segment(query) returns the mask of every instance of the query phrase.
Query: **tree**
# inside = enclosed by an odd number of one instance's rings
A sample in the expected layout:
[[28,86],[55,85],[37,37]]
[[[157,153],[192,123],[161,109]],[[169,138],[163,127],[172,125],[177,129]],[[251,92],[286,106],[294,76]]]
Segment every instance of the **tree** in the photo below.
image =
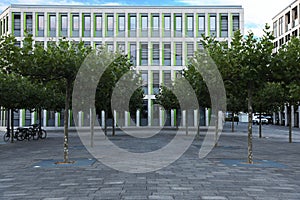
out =
[[300,97],[299,93],[300,89],[300,63],[299,65],[300,56],[299,58],[300,52],[300,40],[294,36],[289,43],[281,47],[276,55],[273,63],[274,67],[274,77],[277,82],[281,83],[284,93],[284,100],[287,105],[288,111],[289,135],[289,142],[292,143],[292,137],[291,108],[292,105],[298,105]]

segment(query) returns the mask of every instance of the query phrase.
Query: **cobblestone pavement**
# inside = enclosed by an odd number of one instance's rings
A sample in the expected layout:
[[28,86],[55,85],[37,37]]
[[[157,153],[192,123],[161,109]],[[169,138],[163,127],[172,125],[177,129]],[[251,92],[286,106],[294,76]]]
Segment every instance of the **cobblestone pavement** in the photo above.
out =
[[[120,172],[110,168],[97,161],[91,165],[66,167],[34,167],[38,163],[48,160],[62,160],[63,154],[63,134],[59,132],[49,132],[46,140],[16,142],[12,144],[0,143],[0,199],[43,199],[47,200],[80,199],[126,199],[130,200],[151,199],[185,199],[222,200],[226,199],[251,200],[267,199],[274,200],[279,199],[300,200],[300,129],[294,128],[294,143],[288,144],[287,127],[263,126],[263,132],[264,138],[258,139],[257,134],[257,127],[254,127],[254,158],[258,163],[262,161],[270,161],[270,166],[252,165],[254,166],[229,164],[223,161],[241,160],[246,162],[247,154],[247,140],[246,125],[241,123],[237,127],[237,131],[231,134],[229,122],[225,127],[224,133],[221,135],[218,146],[204,159],[200,160],[198,156],[201,140],[195,140],[181,158],[167,167],[151,173],[135,174]],[[122,148],[135,151],[148,151],[159,148],[172,139],[172,130],[163,130],[160,135],[141,144],[140,140],[133,140],[129,137],[119,132],[112,140]],[[82,144],[77,134],[74,132],[70,134],[70,160],[92,158]],[[144,129],[140,133],[148,131]]]

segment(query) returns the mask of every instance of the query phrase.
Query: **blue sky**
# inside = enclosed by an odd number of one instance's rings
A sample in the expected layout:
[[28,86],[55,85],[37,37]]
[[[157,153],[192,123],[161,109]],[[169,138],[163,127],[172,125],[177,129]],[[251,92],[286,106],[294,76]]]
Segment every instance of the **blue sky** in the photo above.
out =
[[2,11],[11,4],[45,4],[56,5],[60,4],[87,5],[144,5],[183,5],[181,6],[190,5],[242,5],[244,9],[245,15],[245,33],[252,31],[257,36],[262,36],[263,30],[265,23],[271,24],[272,17],[273,17],[295,0],[141,0],[87,0],[83,1],[79,0],[50,0],[46,1],[42,0],[1,0],[0,5],[0,10]]

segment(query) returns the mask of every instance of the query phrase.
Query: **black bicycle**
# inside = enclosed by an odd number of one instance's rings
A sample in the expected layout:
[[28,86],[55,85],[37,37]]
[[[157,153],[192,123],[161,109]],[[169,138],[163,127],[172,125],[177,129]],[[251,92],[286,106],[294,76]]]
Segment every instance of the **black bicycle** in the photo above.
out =
[[47,137],[47,133],[44,129],[40,128],[39,124],[32,124],[31,127],[28,128],[29,133],[33,138],[34,140],[38,140],[39,138],[44,139]]
[[[28,135],[28,130],[27,128],[23,128],[19,127],[20,128],[15,129],[14,134],[14,139],[18,139],[16,140],[21,141],[25,139],[31,140],[29,139],[31,139],[31,135]],[[11,132],[8,131],[4,134],[3,139],[6,143],[7,142],[10,140],[11,136]]]

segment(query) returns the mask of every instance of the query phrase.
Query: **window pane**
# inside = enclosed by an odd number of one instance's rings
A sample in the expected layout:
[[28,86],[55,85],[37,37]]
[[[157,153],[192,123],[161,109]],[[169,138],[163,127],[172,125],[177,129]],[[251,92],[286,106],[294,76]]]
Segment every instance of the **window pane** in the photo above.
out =
[[63,15],[65,16],[61,16],[61,21],[62,25],[61,23],[61,29],[63,30],[67,30],[67,25],[68,27],[67,22],[67,16]]
[[216,16],[211,16],[210,19],[210,29],[211,31],[215,31],[216,29]]
[[38,17],[38,30],[44,30],[44,16],[40,15]]
[[170,30],[171,28],[170,20],[170,16],[165,16],[165,21],[164,19],[165,23],[165,30]]
[[84,16],[84,30],[91,30],[91,17],[89,16]]
[[159,28],[159,17],[158,16],[154,16],[153,19],[153,30],[158,30]]
[[147,30],[148,28],[148,17],[146,16],[142,16],[142,30]]
[[107,18],[108,22],[108,26],[107,29],[111,31],[113,30],[114,23],[113,22],[113,16],[108,16]]
[[96,16],[96,29],[97,31],[102,30],[102,16]]
[[136,30],[136,17],[135,16],[131,16],[130,19],[130,30]]
[[199,16],[198,20],[199,18],[198,24],[199,22],[198,27],[199,31],[204,31],[205,29],[205,17],[203,16]]
[[192,31],[193,29],[193,17],[192,16],[188,16],[187,21],[187,29],[188,31]]
[[73,30],[76,30],[74,31],[79,30],[79,16],[73,16]]
[[55,30],[56,28],[56,16],[50,16],[50,30]]
[[125,29],[125,17],[123,16],[119,16],[119,31],[124,31]]
[[148,44],[141,44],[141,65],[144,66],[148,65]]
[[182,29],[182,17],[178,17],[177,15],[176,20],[176,31],[181,31]]
[[160,55],[159,56],[160,53],[159,48],[159,44],[153,44],[153,59],[152,64],[156,66],[157,66],[161,63],[159,63],[159,59]]

